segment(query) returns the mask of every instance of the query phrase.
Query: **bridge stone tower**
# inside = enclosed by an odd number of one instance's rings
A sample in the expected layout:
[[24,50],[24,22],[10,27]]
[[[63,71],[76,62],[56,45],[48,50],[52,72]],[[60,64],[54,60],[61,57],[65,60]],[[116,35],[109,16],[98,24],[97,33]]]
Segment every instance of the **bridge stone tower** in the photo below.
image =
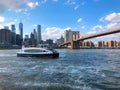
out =
[[72,38],[70,39],[75,40],[79,39],[80,35],[79,31],[73,31],[71,32],[71,36]]
[[71,38],[72,36],[71,41],[71,47],[69,48],[74,49],[79,49],[80,48],[79,43],[79,41],[75,41],[80,38],[80,32],[78,31],[72,31],[71,34]]
[[80,38],[80,32],[78,31],[73,31],[70,29],[66,30],[64,32],[64,43],[69,42],[71,43],[69,45],[68,43],[68,48],[74,49],[78,49],[79,47],[79,41],[75,41]]

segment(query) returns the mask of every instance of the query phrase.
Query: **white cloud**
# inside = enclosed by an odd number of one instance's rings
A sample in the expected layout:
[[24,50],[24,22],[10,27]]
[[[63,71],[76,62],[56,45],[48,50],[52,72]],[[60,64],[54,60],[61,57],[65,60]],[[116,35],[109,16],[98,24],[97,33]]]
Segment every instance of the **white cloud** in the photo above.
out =
[[103,36],[95,38],[93,39],[96,41],[105,41],[116,40],[120,40],[120,33],[115,33],[117,34],[114,34]]
[[89,34],[93,34],[98,32],[96,31],[89,31],[88,30],[87,35]]
[[[105,41],[116,40],[120,40],[120,33],[117,33],[108,35],[103,36],[94,38],[92,38],[92,41],[98,42],[99,41]],[[90,32],[86,32],[88,33],[83,36],[85,36],[93,34],[98,33],[97,31],[88,31]]]
[[22,12],[24,10],[20,9],[18,9],[17,8],[16,13]]
[[[113,29],[118,28],[120,28],[120,24],[118,23],[110,23],[104,26],[100,25],[98,25],[94,26],[89,32],[86,33],[88,34],[92,34],[101,32]],[[120,33],[115,33],[117,34],[112,34],[99,37],[92,39],[95,41],[103,41],[116,40],[120,40]]]
[[12,20],[14,21],[8,22],[3,22],[1,26],[0,24],[0,29],[4,28],[4,26],[8,26],[9,28],[10,29],[11,29],[11,25],[14,24],[15,24],[19,21],[16,19]]
[[82,18],[80,18],[76,21],[79,23],[82,22]]
[[85,29],[85,26],[80,27],[83,29]]
[[63,36],[64,30],[63,29],[55,27],[49,27],[51,28],[46,28],[45,32],[42,33],[43,40],[50,39],[56,40],[57,39],[61,37],[62,34]]
[[17,21],[18,23],[18,19],[14,19],[15,24]]
[[116,12],[109,14],[104,17],[100,18],[100,21],[104,21],[115,22],[120,22],[120,13],[114,13]]
[[72,30],[71,27],[68,27],[63,30]]
[[29,8],[22,9],[15,10],[17,14],[18,13],[21,13],[21,11],[24,15],[29,16],[30,16],[29,7],[30,8],[32,9],[32,8],[28,6]]
[[[86,35],[97,33],[109,30],[117,28],[120,28],[120,13],[112,13],[108,15],[107,15],[104,17],[100,18],[100,21],[108,22],[108,21],[110,22],[105,25],[96,25],[92,27],[90,31],[88,31]],[[99,37],[92,39],[95,41],[103,41],[116,40],[120,40],[120,33],[115,33],[117,34],[112,34],[104,36]]]
[[75,0],[67,0],[65,4],[68,5],[75,5],[76,4]]
[[2,25],[0,25],[0,29],[1,29],[5,26]]
[[[110,14],[105,16],[101,18],[100,17],[100,21],[103,21],[108,24],[104,25],[96,25],[91,28],[90,31],[88,31],[86,35],[97,33],[105,31],[110,30],[117,28],[120,28],[120,13],[112,13]],[[92,39],[95,41],[101,41],[104,40],[102,41],[116,40],[120,40],[120,33],[115,33],[117,34],[112,34],[99,37]]]
[[16,13],[23,12],[28,12],[28,8],[20,9],[22,8],[16,10],[15,9]]
[[100,25],[93,26],[91,29],[91,30],[96,31],[102,31],[100,32],[104,31],[117,28],[120,28],[120,23],[110,23],[104,26]]
[[101,32],[113,29],[118,28],[120,28],[120,23],[110,23],[104,26],[102,25],[97,25],[92,27],[90,31],[93,32],[91,31]]
[[28,7],[32,9],[33,8],[34,8],[40,4],[37,2],[30,2],[26,4],[28,5]]
[[108,22],[109,20],[109,23],[108,24],[103,26],[104,25],[97,25],[92,28],[92,30],[98,30],[96,29],[103,31],[103,30],[107,30],[116,28],[120,28],[120,13],[114,13],[116,12],[109,14],[99,19],[101,21]]
[[98,30],[103,29],[103,26],[101,25],[95,25],[97,26],[93,26],[92,30],[95,30],[100,29]]
[[18,20],[14,20],[14,21],[6,23],[5,24],[4,26],[8,26],[10,28],[13,23],[14,25],[17,21]]
[[37,28],[37,24],[33,24],[34,29],[36,26]]
[[82,3],[76,2],[76,4],[74,8],[74,10],[77,10],[80,6],[84,6],[85,4],[85,2],[80,2]]
[[6,19],[2,16],[0,16],[0,22],[4,22],[5,20]]
[[74,7],[73,9],[76,10],[80,7],[85,5],[85,2],[84,1],[82,2],[78,0],[67,0],[65,3],[65,5],[70,5]]
[[74,10],[77,10],[79,7],[79,5],[76,5],[74,8]]
[[[33,0],[0,0],[0,4],[1,8],[0,9],[0,13],[4,12],[5,10],[9,10],[9,11],[13,10],[17,12],[17,13],[21,12],[25,12],[25,15],[28,11],[30,7],[31,9],[34,8],[40,4],[36,1],[32,2],[31,1]],[[42,1],[44,2],[47,0]],[[27,15],[28,15],[28,14],[27,13]]]
[[115,28],[119,25],[116,23],[111,23],[105,26],[107,30],[108,29],[110,29]]
[[[28,12],[22,12],[25,14],[23,15],[30,16],[30,13]],[[29,17],[28,16],[28,18],[29,18]]]
[[16,10],[17,10],[21,8],[23,4],[27,3],[29,0],[0,0],[0,4],[1,8],[0,9],[0,13],[1,13],[7,9]]

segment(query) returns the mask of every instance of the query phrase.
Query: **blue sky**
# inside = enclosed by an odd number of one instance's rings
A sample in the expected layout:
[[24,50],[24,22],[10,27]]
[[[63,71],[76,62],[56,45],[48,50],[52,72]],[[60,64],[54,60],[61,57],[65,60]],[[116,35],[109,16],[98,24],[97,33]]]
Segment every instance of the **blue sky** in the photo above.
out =
[[[65,29],[70,28],[75,31],[80,31],[83,36],[86,35],[103,31],[118,27],[120,26],[120,0],[0,0],[0,5],[2,6],[0,9],[0,28],[2,28],[4,26],[11,26],[9,25],[14,24],[16,25],[17,33],[19,33],[18,28],[18,24],[20,21],[20,19],[23,23],[24,27],[24,34],[28,34],[32,32],[35,27],[36,30],[36,25],[39,24],[43,25],[42,26],[42,38],[43,40],[48,39],[54,39],[54,40],[60,37],[63,33]],[[98,38],[92,39],[95,40],[109,40],[111,39],[120,40],[120,34],[112,34],[114,35],[110,35]]]

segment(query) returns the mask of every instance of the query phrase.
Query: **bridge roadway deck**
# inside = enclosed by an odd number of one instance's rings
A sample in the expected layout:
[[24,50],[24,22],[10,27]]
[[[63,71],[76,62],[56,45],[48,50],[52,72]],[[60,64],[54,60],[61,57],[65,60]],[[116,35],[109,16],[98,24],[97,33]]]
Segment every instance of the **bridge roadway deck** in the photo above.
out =
[[[103,36],[115,33],[119,33],[120,32],[120,28],[115,28],[117,29],[108,30],[103,32],[92,34],[88,36],[83,37],[76,40],[72,40],[75,41],[82,41],[88,39],[97,37],[102,36]],[[70,41],[67,42],[62,44],[59,46],[63,46],[68,44],[72,42]]]

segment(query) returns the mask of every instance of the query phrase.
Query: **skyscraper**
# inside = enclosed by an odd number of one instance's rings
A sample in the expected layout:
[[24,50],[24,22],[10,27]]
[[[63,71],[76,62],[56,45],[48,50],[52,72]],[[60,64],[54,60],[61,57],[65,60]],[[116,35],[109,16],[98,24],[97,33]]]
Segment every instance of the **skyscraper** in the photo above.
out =
[[71,38],[71,31],[72,33],[71,29],[68,29],[64,31],[64,42],[68,42]]
[[41,42],[41,25],[37,25],[37,44],[40,44]]
[[29,35],[25,35],[25,39],[29,39]]
[[16,43],[16,30],[15,25],[11,25],[11,31],[12,29],[11,34],[11,42],[14,46]]
[[5,31],[6,30],[9,30],[9,27],[8,26],[4,26]]
[[16,30],[14,23],[12,26],[11,24],[11,28],[12,32],[16,33],[15,29]]
[[34,36],[34,37],[37,41],[37,33],[35,29],[33,30]]
[[20,37],[23,41],[23,23],[21,22],[20,21],[19,26]]
[[0,44],[5,45],[10,45],[11,43],[11,31],[9,30],[4,29],[0,29]]

